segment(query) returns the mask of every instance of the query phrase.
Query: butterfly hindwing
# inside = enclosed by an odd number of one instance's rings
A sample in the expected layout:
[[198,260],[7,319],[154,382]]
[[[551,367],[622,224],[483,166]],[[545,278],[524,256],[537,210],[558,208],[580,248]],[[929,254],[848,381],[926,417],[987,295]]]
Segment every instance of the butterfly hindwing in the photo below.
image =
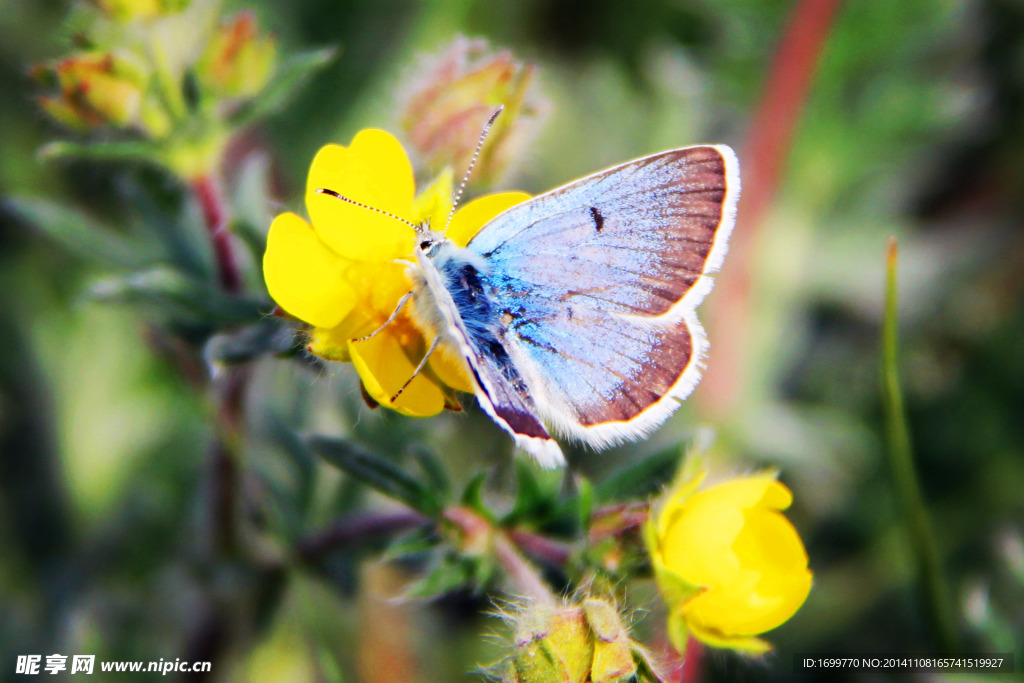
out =
[[724,255],[739,193],[738,165],[731,149],[723,146],[698,146],[660,153],[596,173],[509,209],[489,223],[467,246],[487,264],[481,276],[502,325],[502,343],[512,363],[531,390],[541,416],[556,429],[590,443],[601,446],[641,435],[659,425],[696,384],[706,343],[694,310],[712,286],[706,274],[718,268]]

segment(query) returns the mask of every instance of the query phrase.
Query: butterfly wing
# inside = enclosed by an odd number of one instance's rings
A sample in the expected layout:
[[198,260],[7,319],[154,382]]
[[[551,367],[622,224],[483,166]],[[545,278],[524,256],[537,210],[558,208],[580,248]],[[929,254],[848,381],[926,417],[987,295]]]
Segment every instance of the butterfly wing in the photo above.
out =
[[417,248],[418,276],[422,278],[415,301],[415,313],[422,326],[433,330],[449,347],[455,347],[467,366],[480,405],[489,416],[512,436],[516,444],[531,454],[542,466],[553,467],[564,464],[565,460],[560,448],[544,427],[531,392],[509,355],[490,300],[484,294],[478,271],[474,264],[463,259],[453,245],[447,243],[436,256],[428,256]]
[[516,206],[495,218],[467,246],[488,263],[482,278],[503,325],[503,342],[513,363],[523,377],[543,418],[556,430],[598,447],[643,435],[662,423],[697,384],[707,342],[694,310],[712,287],[708,274],[720,268],[733,224],[739,189],[738,162],[732,150],[724,146],[695,146],[652,155],[593,174]]

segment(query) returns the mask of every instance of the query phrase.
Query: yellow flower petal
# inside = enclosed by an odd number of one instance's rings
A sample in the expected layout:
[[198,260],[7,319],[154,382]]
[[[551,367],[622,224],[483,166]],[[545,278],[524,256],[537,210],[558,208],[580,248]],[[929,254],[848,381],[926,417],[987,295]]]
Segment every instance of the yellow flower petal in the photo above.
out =
[[327,248],[308,224],[293,212],[276,216],[271,226],[263,262],[264,274],[270,295],[283,308],[292,315],[317,327],[334,327],[356,304],[356,294],[342,276],[347,263]]
[[349,343],[349,353],[368,393],[379,403],[408,416],[423,417],[438,414],[444,407],[444,397],[442,391],[425,375],[421,373],[410,383],[393,404],[391,398],[413,374],[415,366],[406,356],[396,326],[390,325],[372,338],[364,341]]
[[465,247],[469,242],[483,226],[505,210],[530,198],[529,193],[519,192],[504,192],[482,196],[467,203],[457,211],[447,232],[446,236],[460,247]]
[[[740,565],[732,546],[747,521],[744,511],[761,503],[776,509],[787,508],[791,501],[791,493],[771,475],[761,475],[729,481],[695,493],[682,503],[681,511],[666,529],[667,540],[662,547],[665,562],[691,581],[700,585],[722,584],[730,581]],[[692,551],[694,547],[703,549],[699,554]]]
[[315,328],[311,331],[307,346],[308,351],[327,360],[347,362],[351,361],[348,344],[353,335],[349,331],[344,319],[341,324],[333,328]]
[[807,556],[796,530],[788,520],[778,513],[758,509],[750,515],[746,526],[734,545],[734,550],[744,565],[757,568],[756,581],[747,597],[732,614],[732,631],[737,634],[753,635],[775,628],[790,618],[804,602],[811,588],[812,574],[807,568]]
[[[412,167],[400,143],[389,133],[376,129],[366,129],[357,134],[350,146],[328,145],[320,150],[313,161],[307,183],[306,201],[312,222],[322,240],[339,254],[353,259],[379,261],[407,257],[411,254],[415,236],[414,230],[401,221],[373,210],[385,211],[405,220],[412,220],[411,210],[415,189]],[[354,205],[326,194],[317,193],[317,189],[328,189],[369,208]]]
[[[406,272],[406,266],[400,263],[390,262],[357,262],[345,271],[349,283],[362,294],[361,310],[372,324],[372,328],[355,336],[365,335],[380,327],[394,312],[402,296],[412,290],[412,283]],[[410,304],[403,310],[408,314]]]
[[[742,528],[745,519],[740,509],[715,505],[715,499],[698,492],[689,500],[686,508],[665,531],[662,546],[662,552],[665,564],[694,584],[705,585],[728,582],[739,568],[739,563],[731,549],[732,544]],[[701,552],[693,552],[696,547]]]
[[447,353],[440,347],[430,360],[430,368],[444,384],[458,391],[473,393],[474,388],[469,376],[464,362],[455,352]]
[[450,169],[445,169],[428,188],[422,191],[413,202],[412,209],[413,220],[418,224],[427,223],[431,229],[442,232],[451,210],[453,193],[452,184],[452,173]]

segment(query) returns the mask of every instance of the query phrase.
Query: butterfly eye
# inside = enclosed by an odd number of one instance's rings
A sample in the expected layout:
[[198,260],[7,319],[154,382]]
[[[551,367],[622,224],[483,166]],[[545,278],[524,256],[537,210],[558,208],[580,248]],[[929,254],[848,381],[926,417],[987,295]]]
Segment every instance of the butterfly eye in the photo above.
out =
[[433,243],[429,240],[423,240],[419,245],[420,249],[425,251],[431,247]]

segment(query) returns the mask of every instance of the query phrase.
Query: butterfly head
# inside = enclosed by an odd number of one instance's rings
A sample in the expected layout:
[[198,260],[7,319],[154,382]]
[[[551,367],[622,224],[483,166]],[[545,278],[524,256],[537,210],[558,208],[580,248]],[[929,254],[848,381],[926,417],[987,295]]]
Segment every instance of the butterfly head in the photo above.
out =
[[450,243],[450,240],[442,233],[431,229],[428,221],[420,225],[417,229],[417,251],[428,257],[434,258],[445,244]]

